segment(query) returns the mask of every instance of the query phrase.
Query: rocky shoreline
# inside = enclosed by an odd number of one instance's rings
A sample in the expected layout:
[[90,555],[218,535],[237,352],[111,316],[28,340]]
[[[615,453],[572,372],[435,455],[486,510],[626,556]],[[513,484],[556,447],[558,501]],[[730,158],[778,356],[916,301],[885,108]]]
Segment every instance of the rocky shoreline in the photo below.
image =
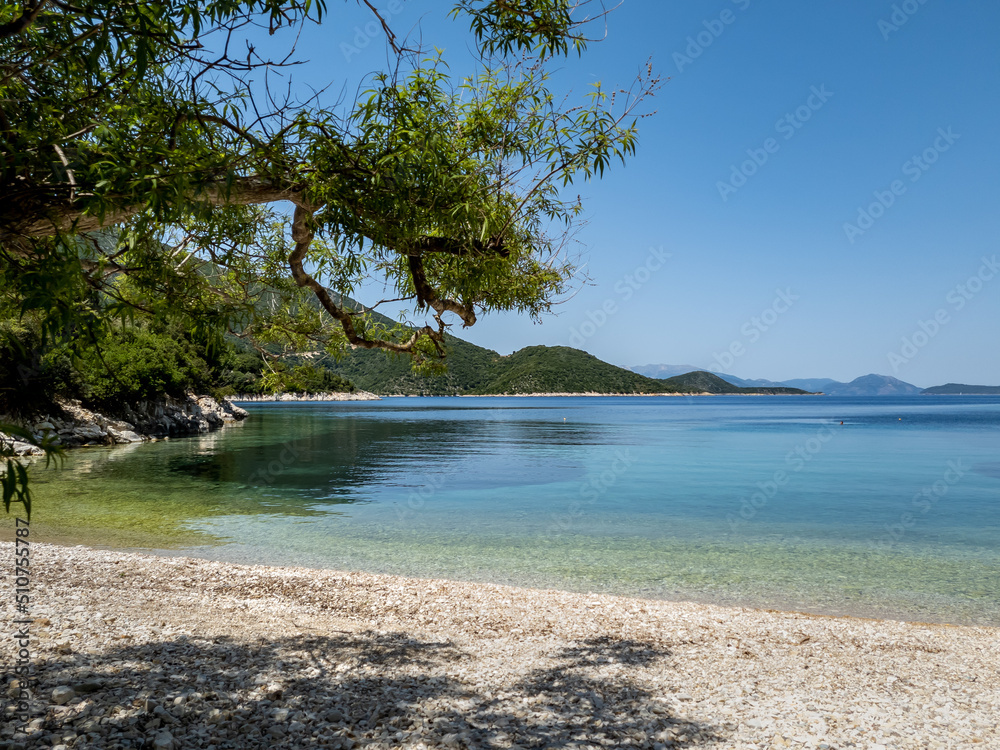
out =
[[[190,394],[182,399],[168,397],[158,401],[142,402],[134,406],[123,405],[115,417],[86,409],[77,401],[57,401],[58,409],[27,422],[0,415],[0,421],[19,425],[30,431],[38,442],[55,435],[55,442],[64,449],[91,445],[109,445],[141,442],[167,437],[202,434],[245,419],[248,412],[226,400],[218,402],[213,397]],[[0,433],[0,447],[20,456],[40,455],[44,452],[38,447]]]
[[235,396],[230,399],[233,403],[299,402],[297,401],[312,402],[351,401],[368,401],[381,400],[382,397],[375,394],[363,391],[355,391],[353,392],[333,392],[310,394],[302,394],[286,393],[263,395],[245,395]]
[[[485,750],[536,748],[665,748],[857,750],[1000,748],[1000,630],[832,617],[368,574],[244,565],[46,544],[31,541],[30,615],[23,639],[11,626],[0,631],[0,650],[11,655],[26,647],[34,681],[18,682],[9,657],[0,686],[6,704],[0,725],[0,748],[215,750],[298,748],[475,748]],[[0,568],[2,586],[14,588],[14,568]],[[14,543],[3,541],[0,556],[13,560]]]
[[[378,395],[362,391],[349,393],[337,392],[310,394],[281,394],[262,396],[240,396],[218,401],[210,396],[189,394],[184,398],[167,397],[134,405],[123,405],[114,416],[86,409],[76,400],[58,400],[50,412],[27,421],[0,414],[0,423],[15,424],[30,431],[37,442],[54,435],[56,444],[64,448],[135,443],[173,437],[202,434],[245,419],[248,414],[237,403],[363,401],[381,400]],[[41,448],[0,432],[0,452],[12,453],[16,456],[36,456],[45,453]]]

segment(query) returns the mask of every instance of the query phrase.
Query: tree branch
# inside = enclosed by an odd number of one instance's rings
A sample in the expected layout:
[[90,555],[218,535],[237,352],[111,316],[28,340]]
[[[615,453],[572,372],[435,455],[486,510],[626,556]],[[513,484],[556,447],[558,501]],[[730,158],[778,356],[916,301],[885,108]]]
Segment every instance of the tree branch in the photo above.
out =
[[469,327],[475,324],[477,319],[473,308],[448,299],[440,298],[436,291],[427,281],[422,259],[418,256],[410,255],[408,259],[410,273],[416,290],[418,303],[429,306],[435,311],[439,326],[443,328],[440,316],[445,312],[451,312],[459,316],[463,321],[463,327]]
[[459,256],[478,255],[482,256],[493,255],[503,258],[509,257],[509,252],[502,237],[494,237],[484,242],[479,240],[467,241],[456,240],[452,238],[436,236],[422,236],[410,244],[406,254],[412,257],[419,257],[426,254],[447,254]]
[[368,349],[380,349],[400,353],[408,353],[412,351],[422,335],[427,335],[436,343],[444,334],[427,326],[415,330],[409,339],[403,343],[368,339],[358,334],[351,314],[334,302],[328,290],[303,269],[303,262],[314,235],[311,225],[312,211],[301,206],[296,206],[292,227],[292,236],[295,246],[288,259],[293,279],[299,287],[310,289],[327,312],[340,323],[348,342],[357,347]]
[[22,33],[34,22],[41,11],[48,2],[48,0],[40,0],[35,3],[26,3],[24,12],[19,18],[0,26],[0,39],[8,38]]
[[[6,244],[6,240],[22,241],[26,239],[50,237],[70,233],[85,233],[117,225],[138,214],[148,207],[143,203],[120,206],[103,214],[86,213],[87,209],[69,202],[65,204],[47,207],[44,218],[33,218],[29,212],[29,221],[21,223],[0,213],[0,243]],[[228,185],[223,181],[208,184],[192,197],[192,202],[202,202],[214,205],[242,205],[261,204],[287,200],[298,206],[302,201],[303,188],[294,186],[280,187],[258,177],[238,178]],[[10,211],[24,212],[22,208],[11,206]]]

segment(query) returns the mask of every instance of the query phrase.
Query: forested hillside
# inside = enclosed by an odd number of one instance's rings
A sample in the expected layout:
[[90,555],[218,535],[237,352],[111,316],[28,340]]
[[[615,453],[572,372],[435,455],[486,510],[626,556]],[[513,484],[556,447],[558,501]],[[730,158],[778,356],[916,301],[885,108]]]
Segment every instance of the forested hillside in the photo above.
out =
[[260,394],[272,392],[308,392],[353,390],[351,383],[330,371],[298,359],[265,362],[259,353],[236,339],[203,329],[188,329],[178,324],[122,323],[99,334],[82,330],[57,340],[44,336],[36,317],[9,314],[0,318],[0,412],[24,417],[50,410],[55,398],[78,399],[86,406],[114,414],[120,406],[193,392],[221,397],[239,394]]

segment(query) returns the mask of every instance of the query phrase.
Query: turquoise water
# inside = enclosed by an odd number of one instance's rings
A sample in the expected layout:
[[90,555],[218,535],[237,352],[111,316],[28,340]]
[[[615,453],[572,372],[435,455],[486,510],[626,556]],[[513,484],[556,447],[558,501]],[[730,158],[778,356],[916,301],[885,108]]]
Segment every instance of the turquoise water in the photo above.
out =
[[247,423],[206,436],[116,449],[91,449],[72,453],[61,472],[40,472],[35,514],[55,535],[118,546],[168,547],[215,559],[383,572],[837,613],[1000,625],[1000,397],[920,397],[865,399],[822,397],[607,398],[397,398],[374,402],[253,404]]

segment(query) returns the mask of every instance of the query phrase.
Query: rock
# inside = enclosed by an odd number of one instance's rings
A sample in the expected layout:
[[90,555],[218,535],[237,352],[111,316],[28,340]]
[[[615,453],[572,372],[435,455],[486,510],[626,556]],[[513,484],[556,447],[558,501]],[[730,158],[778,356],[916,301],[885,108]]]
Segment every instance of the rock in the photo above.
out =
[[72,687],[68,686],[60,686],[53,689],[51,696],[52,702],[58,705],[64,705],[74,698],[76,694]]
[[156,750],[173,750],[175,743],[174,739],[170,732],[166,731],[158,733],[153,740],[152,747]]
[[91,423],[77,427],[75,431],[78,436],[83,438],[96,440],[106,437],[105,431],[95,424]]
[[108,436],[117,444],[124,444],[142,442],[143,438],[135,432],[130,430],[119,430],[109,426],[108,431]]
[[283,693],[283,687],[278,684],[270,684],[264,689],[264,694],[267,699],[272,701],[280,699]]
[[103,685],[101,683],[93,681],[87,681],[73,684],[72,688],[77,695],[85,695],[94,693],[103,689]]
[[44,451],[36,446],[17,440],[13,440],[3,435],[0,435],[0,441],[7,442],[15,456],[25,456],[44,455]]
[[[227,401],[219,402],[210,397],[190,394],[184,398],[166,398],[160,401],[121,406],[117,416],[127,417],[127,421],[90,411],[74,400],[56,400],[66,417],[62,420],[50,417],[29,426],[38,438],[57,434],[63,447],[75,447],[86,443],[117,444],[137,443],[155,437],[204,433],[246,418],[247,412]],[[13,448],[16,455],[43,455],[43,450],[1,434],[0,439]],[[18,421],[1,417],[0,421]]]
[[165,723],[172,723],[176,720],[174,716],[161,706],[157,706],[153,711],[153,715],[161,720]]

